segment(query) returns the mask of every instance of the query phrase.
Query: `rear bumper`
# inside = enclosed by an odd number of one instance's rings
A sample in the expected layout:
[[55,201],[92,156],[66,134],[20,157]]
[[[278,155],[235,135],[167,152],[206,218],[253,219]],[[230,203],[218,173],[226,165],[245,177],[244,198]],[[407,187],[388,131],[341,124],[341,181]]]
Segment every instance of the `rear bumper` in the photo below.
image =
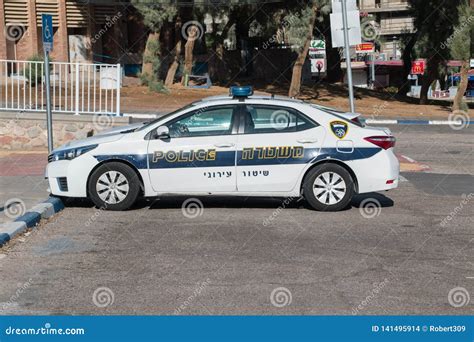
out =
[[358,184],[358,193],[364,193],[388,190],[398,188],[400,167],[398,159],[393,152],[393,148],[390,149],[381,151],[372,157],[367,159],[354,161],[349,163],[356,175]]

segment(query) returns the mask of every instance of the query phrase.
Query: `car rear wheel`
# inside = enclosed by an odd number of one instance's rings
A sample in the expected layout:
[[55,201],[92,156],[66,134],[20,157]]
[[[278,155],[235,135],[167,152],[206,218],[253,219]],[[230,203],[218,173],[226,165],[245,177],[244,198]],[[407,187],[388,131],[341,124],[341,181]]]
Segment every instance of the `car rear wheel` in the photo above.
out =
[[338,211],[346,208],[349,204],[354,194],[354,182],[349,172],[340,165],[327,163],[317,166],[309,171],[304,181],[303,188],[303,195],[312,208],[321,211]]
[[111,162],[98,167],[93,173],[90,178],[88,186],[89,194],[91,199],[98,208],[109,210],[125,210],[131,207],[135,202],[139,194],[140,188],[140,181],[138,176],[132,168],[125,164],[117,162]]

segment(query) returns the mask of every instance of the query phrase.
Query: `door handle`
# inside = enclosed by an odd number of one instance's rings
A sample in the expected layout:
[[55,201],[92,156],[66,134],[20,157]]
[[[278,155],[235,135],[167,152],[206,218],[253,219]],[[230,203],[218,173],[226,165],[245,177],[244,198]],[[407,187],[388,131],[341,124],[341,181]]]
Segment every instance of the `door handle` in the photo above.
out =
[[307,138],[309,139],[301,139],[296,141],[299,143],[306,144],[310,143],[314,143],[318,141],[317,139],[311,139]]
[[233,143],[223,143],[219,144],[214,144],[215,147],[222,148],[226,148],[233,147],[236,145]]

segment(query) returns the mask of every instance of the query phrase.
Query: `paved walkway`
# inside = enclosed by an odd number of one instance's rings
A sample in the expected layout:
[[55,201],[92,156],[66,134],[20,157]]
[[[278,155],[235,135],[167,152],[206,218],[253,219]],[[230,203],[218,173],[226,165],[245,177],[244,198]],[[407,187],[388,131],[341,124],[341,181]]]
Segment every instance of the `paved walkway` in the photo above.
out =
[[17,217],[36,204],[49,196],[47,182],[44,178],[44,173],[47,162],[47,151],[30,151],[26,152],[18,151],[0,151],[0,223],[2,223],[13,220]]

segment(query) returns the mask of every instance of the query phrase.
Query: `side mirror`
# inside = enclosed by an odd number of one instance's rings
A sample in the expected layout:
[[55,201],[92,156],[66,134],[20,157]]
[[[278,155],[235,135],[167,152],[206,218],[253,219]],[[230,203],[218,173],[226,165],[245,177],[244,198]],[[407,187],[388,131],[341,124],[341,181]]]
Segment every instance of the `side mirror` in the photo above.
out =
[[156,139],[168,139],[170,138],[170,134],[169,129],[167,126],[159,126],[156,131],[155,138]]

